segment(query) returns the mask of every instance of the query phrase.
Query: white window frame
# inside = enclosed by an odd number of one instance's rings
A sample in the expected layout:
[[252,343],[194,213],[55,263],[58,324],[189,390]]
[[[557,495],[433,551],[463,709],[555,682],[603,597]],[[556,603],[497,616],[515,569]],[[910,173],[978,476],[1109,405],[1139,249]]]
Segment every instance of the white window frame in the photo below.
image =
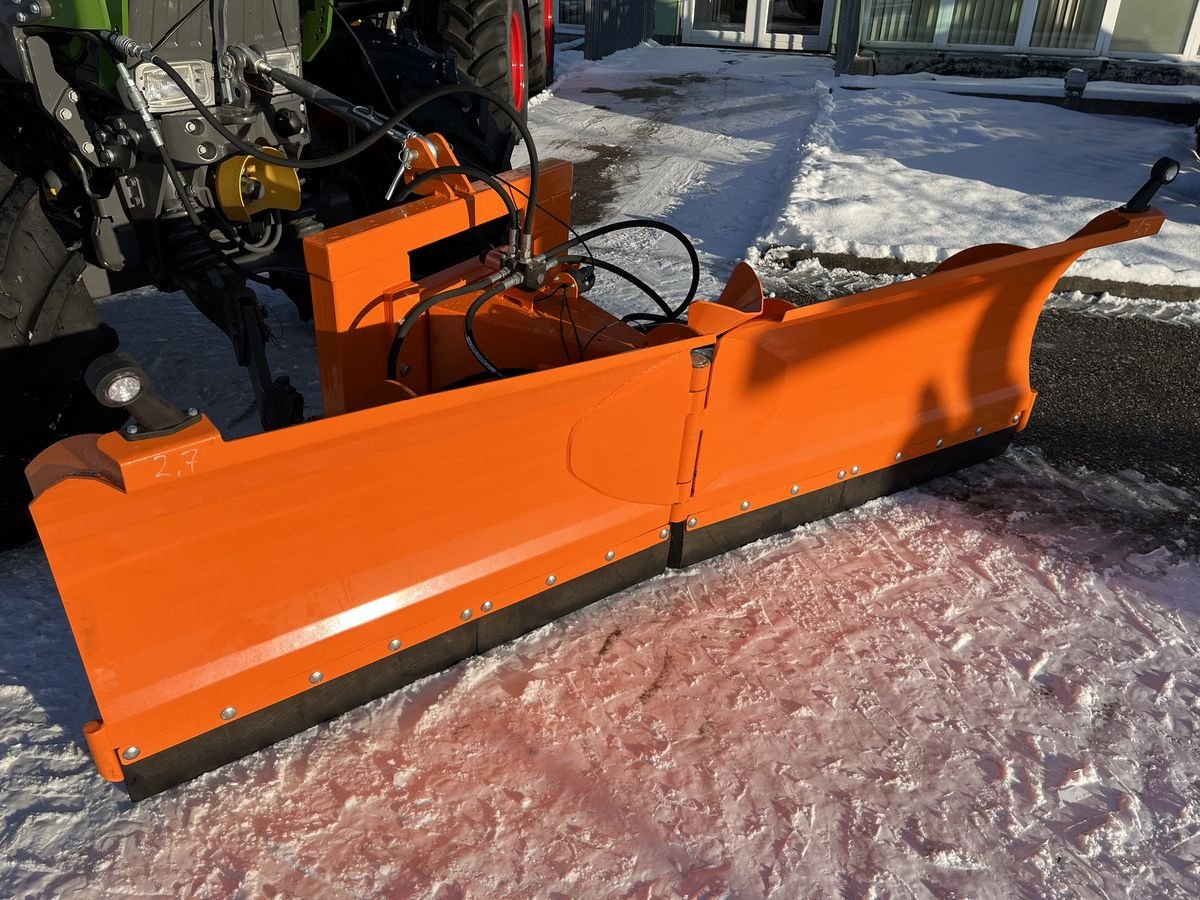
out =
[[1044,55],[1062,57],[1108,57],[1116,59],[1144,59],[1163,62],[1188,62],[1200,59],[1200,2],[1196,3],[1183,54],[1171,54],[1136,52],[1110,52],[1110,47],[1113,29],[1123,2],[1139,2],[1139,0],[1108,0],[1096,43],[1093,47],[1081,49],[1036,47],[1031,45],[1032,35],[1038,0],[1024,0],[1014,44],[1008,45],[958,44],[949,42],[949,33],[955,0],[939,0],[939,9],[932,42],[872,41],[866,39],[874,0],[866,0],[862,24],[861,42],[863,47],[889,49],[932,49],[942,51]]
[[553,0],[553,8],[555,28],[556,33],[584,35],[585,31],[585,26],[581,25],[565,25],[561,23],[560,14],[560,0]]

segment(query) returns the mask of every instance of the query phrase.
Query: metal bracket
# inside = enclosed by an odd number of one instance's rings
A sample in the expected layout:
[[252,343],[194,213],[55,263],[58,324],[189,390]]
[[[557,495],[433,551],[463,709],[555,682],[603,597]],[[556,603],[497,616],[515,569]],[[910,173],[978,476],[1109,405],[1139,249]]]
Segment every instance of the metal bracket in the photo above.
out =
[[78,104],[79,95],[55,69],[49,45],[41,38],[30,36],[25,41],[29,60],[33,73],[33,83],[43,108],[66,133],[73,143],[79,155],[93,165],[100,165],[88,125]]

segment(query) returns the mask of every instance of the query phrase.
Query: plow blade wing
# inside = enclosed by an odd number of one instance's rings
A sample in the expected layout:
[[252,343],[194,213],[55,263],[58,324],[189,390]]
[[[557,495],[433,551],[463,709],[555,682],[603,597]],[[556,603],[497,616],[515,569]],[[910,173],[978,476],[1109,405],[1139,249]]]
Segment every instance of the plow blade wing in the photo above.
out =
[[[993,455],[1027,422],[1034,402],[1027,363],[1038,312],[1057,279],[1081,253],[1093,247],[1155,233],[1163,220],[1158,212],[1105,214],[1066,242],[1029,250],[1001,245],[965,251],[928,277],[802,308],[765,297],[751,269],[739,266],[719,302],[694,304],[687,326],[673,326],[666,341],[611,345],[599,359],[572,360],[557,304],[500,303],[479,321],[479,339],[512,353],[562,354],[522,375],[462,386],[461,316],[449,305],[431,318],[397,362],[408,383],[387,379],[383,360],[395,326],[421,285],[395,287],[396,247],[416,231],[432,240],[504,211],[480,197],[432,199],[320,237],[311,257],[328,419],[227,442],[206,418],[172,435],[135,440],[117,433],[68,439],[30,465],[33,511],[101,716],[84,730],[101,774],[126,784],[135,799],[163,790],[646,578]],[[569,197],[569,166],[548,169],[549,202]],[[579,299],[578,326],[605,315]]]

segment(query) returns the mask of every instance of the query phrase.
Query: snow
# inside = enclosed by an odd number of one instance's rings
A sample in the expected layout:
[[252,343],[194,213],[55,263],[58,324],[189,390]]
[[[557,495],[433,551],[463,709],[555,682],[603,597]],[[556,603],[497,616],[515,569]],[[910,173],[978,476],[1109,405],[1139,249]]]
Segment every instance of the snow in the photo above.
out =
[[792,185],[785,216],[766,236],[767,244],[933,263],[969,246],[998,241],[1031,246],[1062,239],[1091,218],[1126,201],[1148,176],[1150,166],[1162,155],[1184,162],[1184,173],[1155,201],[1170,219],[1157,239],[1095,250],[1067,274],[1121,282],[1200,285],[1200,269],[1193,265],[1200,252],[1200,181],[1191,149],[1195,139],[1193,129],[1148,119],[1080,113],[1043,104],[954,95],[919,89],[846,90],[835,86],[821,104],[820,114],[802,148],[799,178]]
[[[1046,97],[1062,99],[1064,95],[1064,80],[1060,77],[974,78],[922,72],[902,75],[863,76],[847,75],[839,77],[837,84],[842,88],[924,90],[977,95],[1024,97]],[[1200,85],[1171,85],[1141,84],[1098,80],[1088,82],[1083,95],[1086,100],[1097,100],[1186,105],[1200,103]]]
[[[1053,467],[1036,450],[1028,449],[652,581],[135,807],[96,775],[78,732],[93,705],[43,554],[36,547],[0,554],[0,892],[7,896],[560,897],[1192,897],[1200,893],[1200,499],[1129,471],[1111,476]],[[596,222],[633,214],[664,216],[699,239],[709,294],[739,257],[751,254],[772,274],[771,245],[808,240],[940,257],[984,236],[1028,243],[1064,235],[1134,190],[1140,168],[1185,131],[1145,120],[1084,117],[1036,105],[902,91],[833,91],[825,59],[646,46],[574,68],[531,112],[542,153],[592,164]],[[203,409],[232,434],[256,430],[242,376],[227,345],[180,296],[117,296],[101,308],[162,390]],[[1159,269],[1191,279],[1188,174],[1166,200],[1182,224],[1106,265],[1142,280]],[[271,360],[315,401],[314,338],[281,296],[266,295],[277,340]],[[666,240],[625,234],[602,245],[671,290],[687,283],[681,255]],[[1196,326],[1196,306],[1064,295],[1054,301],[1101,315],[1140,315]],[[813,293],[826,296],[888,280],[806,263],[795,268]],[[634,297],[605,280],[600,295],[627,309]]]

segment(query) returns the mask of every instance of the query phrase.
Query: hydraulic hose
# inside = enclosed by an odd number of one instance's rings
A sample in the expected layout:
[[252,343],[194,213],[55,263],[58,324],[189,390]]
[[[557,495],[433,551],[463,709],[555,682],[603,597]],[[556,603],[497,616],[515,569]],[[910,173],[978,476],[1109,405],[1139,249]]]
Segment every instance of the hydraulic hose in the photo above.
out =
[[505,284],[501,282],[483,293],[474,301],[465,314],[464,325],[465,339],[468,347],[479,363],[496,378],[505,378],[503,371],[494,365],[479,348],[474,338],[473,326],[475,318],[483,306],[505,290]]
[[[654,220],[640,219],[613,223],[590,230],[581,235],[577,235],[562,244],[547,251],[542,255],[547,258],[552,258],[578,244],[586,244],[587,240],[595,238],[618,231],[643,228],[661,231],[676,238],[688,253],[692,268],[692,277],[689,289],[683,301],[673,309],[659,298],[657,294],[622,271],[616,273],[629,280],[650,296],[673,320],[678,319],[694,300],[699,285],[700,273],[700,265],[698,255],[693,244],[686,234],[672,225]],[[597,259],[595,265],[609,271],[613,271],[609,264],[603,264]]]
[[436,305],[468,294],[495,286],[500,286],[501,290],[513,286],[517,279],[505,270],[501,270],[493,275],[458,288],[432,295],[411,308],[398,326],[389,351],[387,366],[388,377],[394,380],[398,378],[397,364],[405,338],[422,315]]
[[663,312],[664,316],[669,320],[676,320],[682,309],[677,313],[656,291],[635,275],[620,267],[607,261],[578,255],[568,255],[561,257],[558,261],[564,263],[577,263],[591,265],[617,275],[627,281],[649,297]]
[[441,166],[423,173],[412,180],[395,198],[395,202],[399,203],[404,201],[420,186],[443,175],[463,175],[481,181],[500,196],[508,211],[513,232],[520,230],[521,216],[515,201],[501,180],[475,167],[459,165],[457,166]]

